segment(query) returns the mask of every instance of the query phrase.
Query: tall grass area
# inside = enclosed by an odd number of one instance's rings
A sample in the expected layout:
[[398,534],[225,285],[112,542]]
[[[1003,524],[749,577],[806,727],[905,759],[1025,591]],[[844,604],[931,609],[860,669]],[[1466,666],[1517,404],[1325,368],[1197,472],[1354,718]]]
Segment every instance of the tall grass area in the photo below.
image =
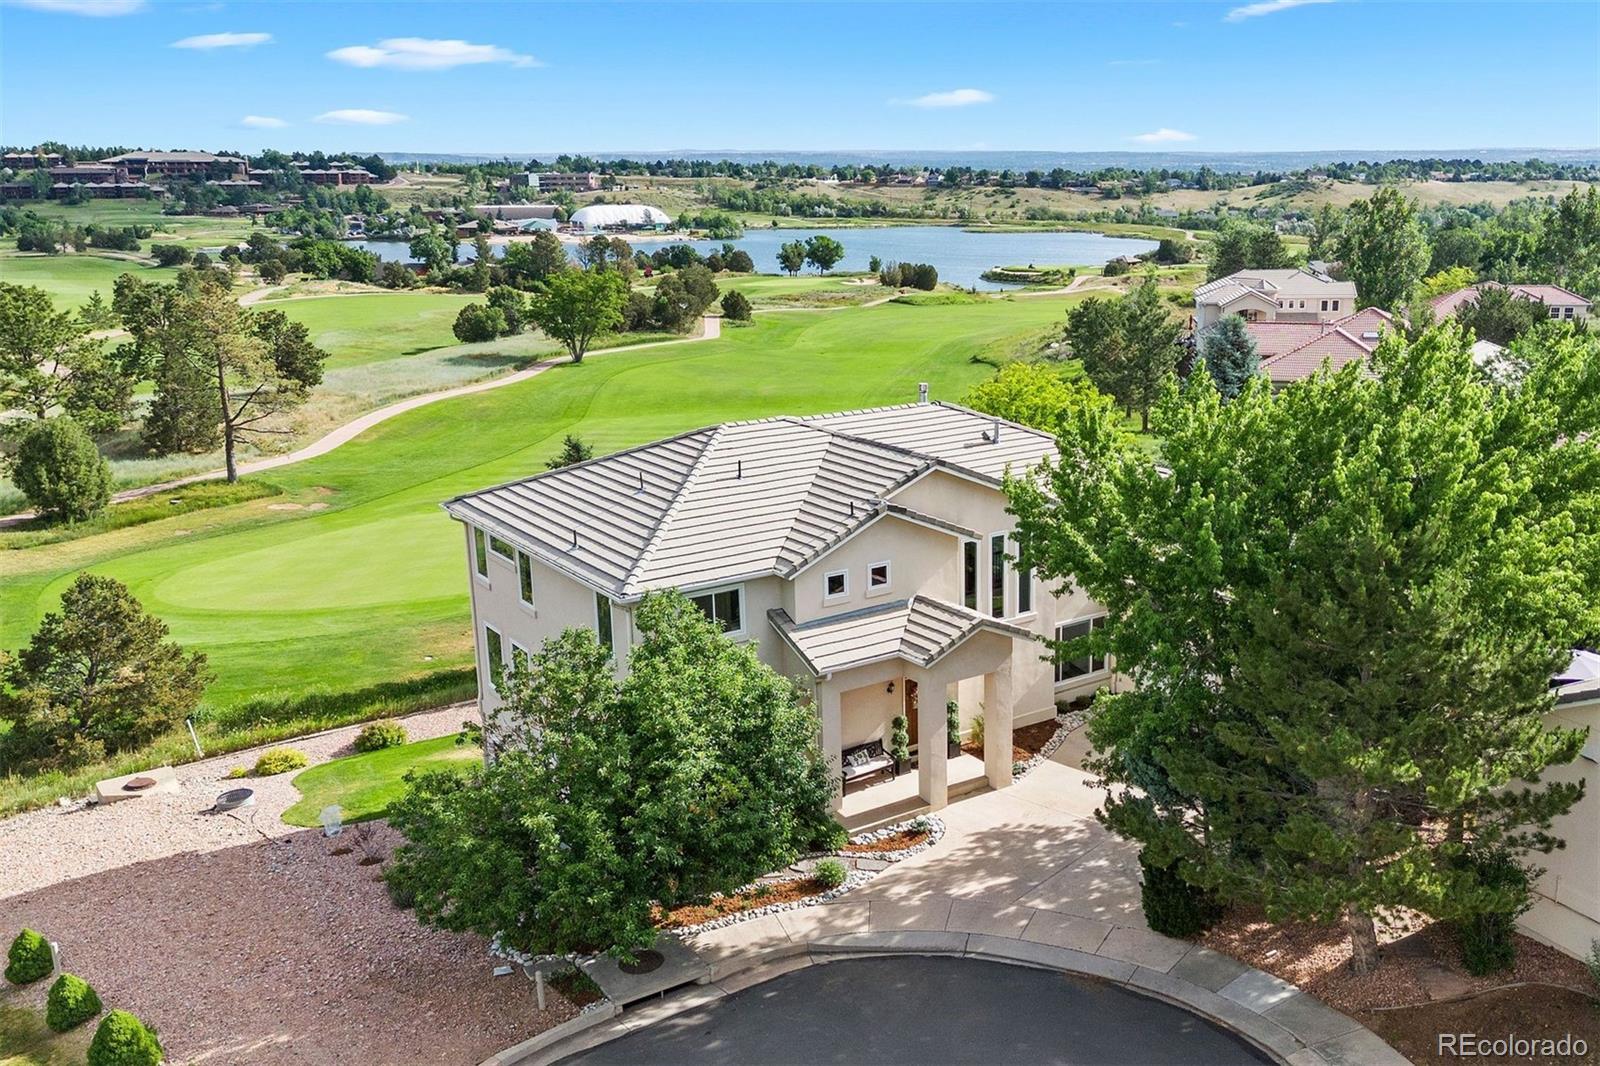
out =
[[[339,691],[322,686],[291,694],[264,694],[223,709],[202,708],[194,724],[207,758],[272,742],[370,720],[396,717],[469,700],[476,696],[475,668],[467,667],[440,671],[407,680],[378,683],[360,689]],[[136,751],[67,771],[53,770],[30,774],[7,773],[0,780],[0,817],[53,803],[58,797],[78,797],[88,793],[96,781],[161,765],[191,762],[198,758],[186,729],[179,729]]]
[[60,543],[194,512],[281,494],[282,490],[274,485],[259,481],[245,481],[232,484],[219,481],[183,486],[172,491],[115,504],[93,518],[77,523],[55,523],[38,519],[0,530],[0,549],[15,550]]

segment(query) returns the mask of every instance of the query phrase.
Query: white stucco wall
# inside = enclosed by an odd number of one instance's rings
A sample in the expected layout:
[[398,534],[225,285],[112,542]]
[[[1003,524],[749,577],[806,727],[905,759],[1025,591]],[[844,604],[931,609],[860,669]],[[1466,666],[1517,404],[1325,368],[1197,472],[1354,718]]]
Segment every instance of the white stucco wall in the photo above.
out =
[[[1582,755],[1572,763],[1546,771],[1543,780],[1570,782],[1585,779],[1588,786],[1586,797],[1567,814],[1555,820],[1551,831],[1566,842],[1565,848],[1532,859],[1547,870],[1536,887],[1536,904],[1520,921],[1525,932],[1574,956],[1586,959],[1594,942],[1600,939],[1600,766]],[[1579,704],[1560,705],[1547,717],[1552,726],[1590,729],[1590,738],[1600,737],[1600,700]]]

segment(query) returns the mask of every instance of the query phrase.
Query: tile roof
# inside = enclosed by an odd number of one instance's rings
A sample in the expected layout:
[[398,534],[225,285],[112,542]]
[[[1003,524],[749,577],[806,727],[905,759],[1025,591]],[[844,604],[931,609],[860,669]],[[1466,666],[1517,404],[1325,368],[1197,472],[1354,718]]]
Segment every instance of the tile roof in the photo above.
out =
[[[1548,304],[1589,306],[1591,302],[1578,294],[1559,286],[1514,284],[1506,286],[1515,295],[1525,299]],[[1475,301],[1482,290],[1491,287],[1502,287],[1498,283],[1488,282],[1460,289],[1434,297],[1430,302],[1436,317],[1440,319],[1454,315],[1459,307]]]
[[1394,317],[1377,308],[1365,308],[1336,321],[1306,323],[1262,322],[1246,323],[1246,329],[1256,342],[1262,370],[1276,384],[1285,384],[1310,377],[1326,362],[1335,371],[1351,362],[1364,361],[1377,346],[1381,333],[1394,325]]
[[931,666],[968,637],[983,629],[1033,640],[1031,631],[934,598],[917,596],[797,624],[782,607],[768,611],[769,621],[815,676],[823,676],[837,671],[896,658],[924,667]]
[[1204,284],[1194,290],[1196,304],[1228,304],[1248,292],[1264,293],[1270,300],[1278,297],[1331,298],[1346,298],[1354,301],[1356,294],[1353,282],[1336,280],[1304,268],[1244,270]]
[[991,441],[998,420],[954,405],[933,402],[809,417],[783,417],[710,427],[452,499],[443,505],[454,517],[489,530],[586,583],[626,601],[658,587],[695,588],[765,575],[792,576],[823,552],[872,523],[885,519],[909,521],[969,537],[973,532],[889,502],[886,497],[921,474],[942,467],[997,485],[1008,466],[1031,467],[1055,451],[1051,436],[1013,423],[999,423],[999,443]]

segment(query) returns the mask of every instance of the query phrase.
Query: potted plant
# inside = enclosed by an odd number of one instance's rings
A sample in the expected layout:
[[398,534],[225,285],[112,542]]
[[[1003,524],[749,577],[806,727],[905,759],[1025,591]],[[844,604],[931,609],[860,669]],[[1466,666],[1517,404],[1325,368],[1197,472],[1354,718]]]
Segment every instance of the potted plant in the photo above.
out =
[[961,736],[959,703],[955,700],[948,700],[946,705],[947,717],[947,754],[949,758],[955,758],[961,754]]
[[889,748],[889,753],[895,764],[895,772],[897,776],[908,772],[910,768],[909,735],[907,719],[902,715],[897,715],[892,718]]

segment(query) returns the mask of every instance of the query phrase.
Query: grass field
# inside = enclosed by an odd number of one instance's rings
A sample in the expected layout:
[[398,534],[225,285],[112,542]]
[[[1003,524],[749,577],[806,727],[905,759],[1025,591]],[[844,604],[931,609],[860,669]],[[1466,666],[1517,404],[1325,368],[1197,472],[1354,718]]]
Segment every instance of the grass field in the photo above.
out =
[[321,809],[331,805],[341,806],[343,822],[349,823],[385,816],[389,805],[404,793],[406,774],[446,768],[462,774],[482,765],[482,749],[472,744],[457,744],[453,735],[345,757],[301,771],[292,781],[303,797],[281,816],[288,825],[318,827]]
[[0,282],[43,288],[61,309],[76,309],[88,300],[92,292],[98,291],[109,306],[115,280],[120,274],[131,273],[143,280],[160,282],[171,281],[177,273],[176,268],[155,267],[148,258],[137,258],[124,254],[78,254],[48,255],[12,252],[0,255]]
[[562,366],[520,385],[429,406],[387,422],[333,453],[265,475],[285,495],[5,554],[8,578],[0,588],[0,647],[18,647],[79,568],[116,576],[170,625],[174,638],[207,653],[218,677],[207,698],[221,708],[260,694],[292,695],[312,689],[348,690],[469,663],[471,647],[459,535],[437,504],[454,493],[536,472],[567,432],[578,432],[602,453],[725,419],[840,409],[905,400],[926,379],[937,397],[953,398],[992,371],[980,358],[1012,353],[1017,341],[1059,323],[1065,303],[1048,297],[928,307],[900,306],[770,314],[715,341],[592,358],[578,367]]
[[459,309],[482,298],[477,296],[429,292],[313,297],[258,304],[260,308],[280,310],[293,320],[307,325],[314,343],[331,353],[326,366],[329,371],[407,356],[457,344],[451,329]]
[[[43,1010],[32,1006],[28,1001],[39,996],[32,988],[19,989],[0,983],[0,1066],[83,1066],[88,1046],[100,1021],[97,1017],[63,1034],[57,1034],[46,1025]],[[48,985],[51,981],[47,978],[42,984]]]

